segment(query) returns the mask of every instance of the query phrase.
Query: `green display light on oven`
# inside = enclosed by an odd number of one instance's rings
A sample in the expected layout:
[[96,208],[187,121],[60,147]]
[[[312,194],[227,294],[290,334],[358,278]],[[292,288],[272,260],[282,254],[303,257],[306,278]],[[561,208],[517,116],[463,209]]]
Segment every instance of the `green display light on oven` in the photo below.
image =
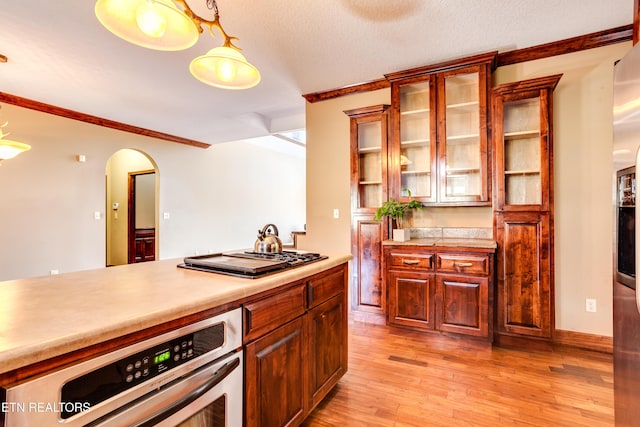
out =
[[154,364],[158,364],[170,359],[170,350],[168,350],[164,352],[156,355],[154,358]]

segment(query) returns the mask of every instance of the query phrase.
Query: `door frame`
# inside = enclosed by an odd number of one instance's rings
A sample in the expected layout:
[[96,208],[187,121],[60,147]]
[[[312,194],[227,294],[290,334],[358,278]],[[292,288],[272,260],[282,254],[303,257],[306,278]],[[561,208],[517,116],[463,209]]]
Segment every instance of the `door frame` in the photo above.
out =
[[[136,196],[136,177],[141,175],[156,174],[156,169],[149,169],[151,170],[133,171],[128,173],[128,204],[127,217],[128,224],[127,239],[127,260],[128,264],[135,263],[135,241],[136,219],[136,202],[135,204]],[[158,196],[155,193],[154,198]]]

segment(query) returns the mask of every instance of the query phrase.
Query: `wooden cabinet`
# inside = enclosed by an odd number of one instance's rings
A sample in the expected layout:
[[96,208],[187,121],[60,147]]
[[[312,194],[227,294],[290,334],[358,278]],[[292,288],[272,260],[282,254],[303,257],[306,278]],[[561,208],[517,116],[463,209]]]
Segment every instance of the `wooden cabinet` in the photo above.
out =
[[309,278],[303,282],[290,284],[244,304],[245,380],[245,409],[247,426],[298,426],[347,371],[347,306],[346,298],[347,266],[344,264]]
[[388,275],[389,303],[388,306],[388,323],[393,325],[414,327],[421,329],[434,329],[435,301],[435,274],[419,271],[389,270]]
[[378,105],[374,106],[344,111],[350,118],[351,152],[351,225],[352,263],[351,306],[355,319],[384,323],[385,294],[381,271],[381,242],[388,237],[387,220],[379,221],[374,220],[375,211],[388,197],[387,154],[387,113],[388,105]]
[[437,278],[438,301],[437,322],[436,328],[441,331],[450,332],[481,337],[490,338],[489,330],[492,323],[490,318],[492,311],[489,306],[490,287],[488,276],[478,277],[466,275],[439,274]]
[[552,105],[553,91],[562,75],[546,77],[496,86],[493,90],[494,139],[495,161],[495,233],[498,245],[497,257],[496,342],[505,344],[548,345],[553,340],[554,328],[553,200],[553,156]]
[[309,392],[310,406],[315,407],[326,395],[346,372],[347,364],[347,327],[345,315],[346,307],[343,294],[339,294],[309,311],[308,318],[308,331],[310,347],[309,352]]
[[391,110],[390,179],[390,197],[408,200],[409,195],[426,204],[437,205],[490,205],[491,179],[489,163],[488,125],[489,89],[496,56],[496,52],[385,75],[391,83],[392,106]]
[[299,317],[293,321],[282,326],[265,336],[247,345],[245,352],[245,380],[246,420],[247,426],[273,426],[298,425],[304,420],[308,408],[305,398],[305,372],[304,359],[306,337],[303,318]]
[[417,329],[455,333],[492,339],[492,301],[493,249],[404,246],[389,245],[384,248],[384,262],[389,293],[388,302],[388,324],[393,325],[411,327]]

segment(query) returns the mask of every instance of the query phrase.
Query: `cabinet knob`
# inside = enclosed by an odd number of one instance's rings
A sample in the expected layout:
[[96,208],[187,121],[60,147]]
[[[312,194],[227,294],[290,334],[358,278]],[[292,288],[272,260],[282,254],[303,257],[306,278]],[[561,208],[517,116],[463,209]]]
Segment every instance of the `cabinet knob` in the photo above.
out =
[[420,263],[420,261],[419,260],[407,259],[403,259],[402,262],[403,264],[410,265],[416,265]]

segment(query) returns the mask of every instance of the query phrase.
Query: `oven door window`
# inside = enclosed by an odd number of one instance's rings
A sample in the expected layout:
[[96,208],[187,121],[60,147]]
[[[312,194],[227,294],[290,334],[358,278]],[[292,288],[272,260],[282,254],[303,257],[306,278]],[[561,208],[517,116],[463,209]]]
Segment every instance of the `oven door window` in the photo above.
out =
[[227,404],[226,403],[226,395],[223,395],[205,408],[179,424],[177,427],[218,427],[227,426],[226,411]]

